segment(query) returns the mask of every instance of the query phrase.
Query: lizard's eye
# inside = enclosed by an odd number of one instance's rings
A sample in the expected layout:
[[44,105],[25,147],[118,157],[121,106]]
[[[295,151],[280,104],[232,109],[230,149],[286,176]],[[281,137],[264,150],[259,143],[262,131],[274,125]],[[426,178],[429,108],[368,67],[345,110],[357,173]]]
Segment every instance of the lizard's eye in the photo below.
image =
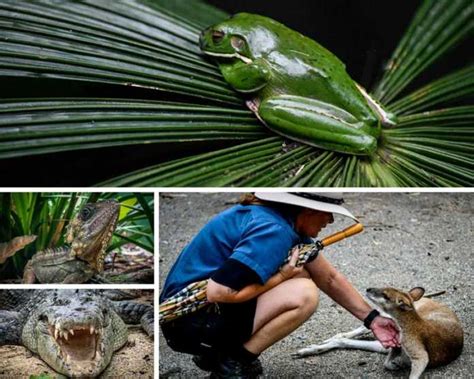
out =
[[82,209],[80,214],[82,219],[85,220],[87,220],[92,216],[93,212],[91,208],[87,207],[86,207]]
[[223,40],[225,33],[221,31],[217,30],[214,30],[212,33],[212,37],[213,43],[217,44],[221,42]]
[[245,45],[245,41],[241,38],[236,36],[233,36],[231,39],[231,44],[233,48],[237,50],[241,50]]

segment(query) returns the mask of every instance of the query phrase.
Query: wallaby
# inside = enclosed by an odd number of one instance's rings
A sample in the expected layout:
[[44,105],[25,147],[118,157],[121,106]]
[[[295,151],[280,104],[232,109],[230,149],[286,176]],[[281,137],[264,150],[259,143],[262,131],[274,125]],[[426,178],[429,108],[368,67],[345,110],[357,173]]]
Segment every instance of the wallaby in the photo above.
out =
[[463,345],[463,330],[459,320],[452,310],[442,304],[428,298],[422,298],[425,291],[420,287],[415,287],[407,293],[393,288],[367,288],[367,296],[384,314],[393,318],[399,327],[401,338],[401,348],[384,349],[380,342],[351,339],[369,332],[365,327],[361,327],[351,332],[337,335],[325,341],[319,345],[312,345],[307,348],[299,350],[294,356],[299,357],[321,353],[336,348],[352,348],[380,352],[388,352],[388,356],[384,364],[385,368],[393,370],[411,366],[410,379],[418,379],[427,367],[433,367],[448,364],[460,355]]

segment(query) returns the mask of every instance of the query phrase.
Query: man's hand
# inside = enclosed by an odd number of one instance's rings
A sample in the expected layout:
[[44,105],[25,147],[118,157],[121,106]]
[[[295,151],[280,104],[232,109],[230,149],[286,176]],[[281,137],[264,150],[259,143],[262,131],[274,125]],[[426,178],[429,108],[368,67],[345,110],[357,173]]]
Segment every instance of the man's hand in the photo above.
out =
[[288,263],[281,267],[279,271],[284,280],[286,280],[290,279],[304,270],[303,266],[297,267],[296,266],[298,259],[299,255],[299,251],[297,248],[293,248],[291,257]]
[[400,347],[400,333],[394,321],[391,319],[382,316],[378,316],[371,322],[370,328],[375,336],[380,342],[384,348],[389,348]]

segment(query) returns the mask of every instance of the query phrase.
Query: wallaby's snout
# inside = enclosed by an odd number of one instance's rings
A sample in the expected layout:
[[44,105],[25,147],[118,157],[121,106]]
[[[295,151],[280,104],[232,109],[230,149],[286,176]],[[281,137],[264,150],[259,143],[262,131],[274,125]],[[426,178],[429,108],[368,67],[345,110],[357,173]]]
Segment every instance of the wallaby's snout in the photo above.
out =
[[384,296],[384,289],[382,288],[367,288],[366,291],[367,296],[370,300],[376,304],[381,306],[384,299],[385,300],[386,300],[386,296]]

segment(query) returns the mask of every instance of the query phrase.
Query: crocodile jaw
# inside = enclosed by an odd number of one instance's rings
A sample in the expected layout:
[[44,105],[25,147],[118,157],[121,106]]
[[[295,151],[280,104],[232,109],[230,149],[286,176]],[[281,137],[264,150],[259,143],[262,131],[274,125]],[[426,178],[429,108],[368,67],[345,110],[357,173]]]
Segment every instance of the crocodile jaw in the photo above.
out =
[[38,347],[37,351],[41,358],[57,371],[70,377],[77,378],[98,376],[103,371],[110,361],[113,351],[110,347],[105,345],[105,340],[104,331],[95,327],[91,324],[69,325],[66,329],[60,324],[52,325],[48,323],[41,326],[42,332],[38,339]]
[[74,326],[68,330],[61,331],[60,328],[56,329],[55,325],[49,325],[48,329],[50,334],[55,340],[60,349],[60,355],[66,362],[95,361],[96,357],[100,358],[100,351],[97,351],[101,337],[100,332],[91,325]]
[[43,290],[49,294],[37,304],[32,304],[33,306],[27,317],[22,330],[21,341],[28,349],[37,354],[54,370],[69,377],[78,378],[89,378],[98,376],[105,369],[112,359],[113,353],[125,344],[127,340],[127,328],[123,321],[115,312],[108,301],[91,290],[64,290]]

